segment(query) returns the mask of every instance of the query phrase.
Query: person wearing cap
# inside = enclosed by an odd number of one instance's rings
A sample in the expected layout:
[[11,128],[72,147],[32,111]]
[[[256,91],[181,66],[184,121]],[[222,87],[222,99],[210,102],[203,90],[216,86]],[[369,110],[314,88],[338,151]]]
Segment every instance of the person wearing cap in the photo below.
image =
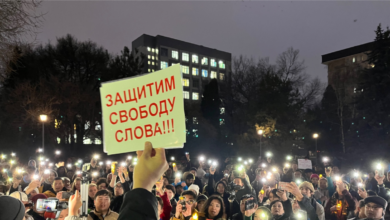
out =
[[312,174],[310,177],[310,181],[312,184],[315,190],[317,190],[318,186],[319,178],[318,174]]
[[13,197],[9,196],[0,196],[0,219],[3,220],[11,220],[9,219],[16,220],[24,220],[25,216],[25,208],[23,203],[19,200]]
[[384,219],[384,216],[387,205],[388,204],[386,200],[379,196],[370,196],[364,199],[365,208],[365,212],[366,218],[368,220],[379,220]]
[[[241,212],[240,211],[240,203],[239,199],[243,196],[247,194],[252,194],[252,187],[249,182],[248,178],[245,172],[239,173],[237,173],[233,172],[234,179],[233,180],[233,184],[240,187],[240,189],[235,189],[236,194],[236,198],[233,202],[232,210],[231,211],[233,214]],[[257,200],[255,197],[256,202],[257,204]]]
[[33,206],[33,208],[28,211],[27,214],[33,217],[34,220],[45,220],[44,215],[45,211],[38,211],[37,208],[37,200],[40,199],[47,199],[48,197],[44,194],[41,193],[36,195],[31,199]]
[[187,189],[193,191],[198,197],[199,194],[199,186],[195,184],[193,184]]
[[349,189],[349,183],[345,181],[339,180],[337,181],[336,182],[336,191],[331,198],[330,198],[325,207],[325,215],[326,219],[330,219],[345,220],[354,217],[354,212],[356,208],[357,200],[350,194]]
[[325,220],[324,208],[313,197],[314,191],[315,191],[313,186],[312,183],[311,183],[307,181],[303,181],[299,186],[299,187],[293,182],[289,184],[286,186],[288,191],[292,194],[293,194],[297,201],[300,208],[301,209],[307,212],[308,218],[311,220]]
[[[27,209],[29,203],[29,199],[27,195],[23,192],[22,192],[16,191],[18,192],[13,192],[10,196],[17,199],[22,202],[26,209]],[[29,216],[26,212],[25,214],[25,220],[33,220],[32,216]]]

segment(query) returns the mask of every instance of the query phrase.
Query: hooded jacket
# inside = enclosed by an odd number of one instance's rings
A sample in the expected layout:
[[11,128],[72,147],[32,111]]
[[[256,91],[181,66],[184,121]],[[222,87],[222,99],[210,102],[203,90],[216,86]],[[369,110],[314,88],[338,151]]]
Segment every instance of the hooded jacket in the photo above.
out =
[[[225,208],[225,213],[229,215],[230,213],[230,204],[228,199],[230,196],[230,195],[227,191],[228,189],[226,183],[223,181],[218,181],[215,185],[214,182],[214,175],[211,175],[210,173],[208,183],[206,187],[206,190],[209,196],[214,195],[216,195],[221,196],[224,202]],[[223,184],[224,188],[225,188],[224,193],[223,195],[220,195],[217,190],[218,183],[219,184]]]

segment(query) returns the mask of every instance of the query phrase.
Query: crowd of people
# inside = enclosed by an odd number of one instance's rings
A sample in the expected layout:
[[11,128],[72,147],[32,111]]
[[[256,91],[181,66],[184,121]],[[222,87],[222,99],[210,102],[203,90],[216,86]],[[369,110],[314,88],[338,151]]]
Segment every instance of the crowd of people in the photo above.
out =
[[[88,219],[94,220],[137,219],[182,220],[210,219],[253,220],[306,220],[390,219],[390,210],[387,204],[390,198],[390,190],[385,186],[390,186],[390,172],[386,172],[385,164],[379,165],[377,169],[357,170],[349,171],[343,170],[329,162],[316,165],[315,169],[299,169],[298,162],[292,158],[288,161],[274,161],[270,154],[264,160],[244,161],[240,158],[228,158],[224,161],[207,160],[202,156],[194,159],[187,152],[183,160],[167,160],[164,149],[153,149],[150,142],[146,142],[144,151],[137,152],[137,157],[127,158],[125,162],[117,163],[109,161],[105,163],[99,162],[97,156],[92,156],[91,160],[86,163],[71,158],[66,161],[58,161],[52,164],[44,158],[29,161],[25,165],[14,156],[10,159],[2,156],[0,171],[0,220],[17,219],[38,220],[45,219],[49,213],[58,212],[58,219],[75,220],[80,219],[80,209],[82,205],[81,190],[83,184],[88,184]],[[43,207],[40,201],[49,199],[68,204],[68,208],[53,210]]]

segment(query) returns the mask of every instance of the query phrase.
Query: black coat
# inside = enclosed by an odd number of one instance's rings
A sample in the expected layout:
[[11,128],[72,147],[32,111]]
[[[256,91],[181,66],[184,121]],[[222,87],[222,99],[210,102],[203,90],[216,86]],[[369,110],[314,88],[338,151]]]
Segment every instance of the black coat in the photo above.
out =
[[158,211],[158,203],[156,197],[149,191],[141,188],[137,188],[125,194],[123,202],[118,219],[119,220],[126,220],[130,218],[140,220],[159,220]]

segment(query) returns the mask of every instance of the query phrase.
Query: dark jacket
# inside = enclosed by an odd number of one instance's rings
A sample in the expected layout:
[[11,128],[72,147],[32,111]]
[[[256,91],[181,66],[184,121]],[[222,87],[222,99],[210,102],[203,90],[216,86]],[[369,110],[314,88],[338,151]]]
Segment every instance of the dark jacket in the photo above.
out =
[[[213,195],[217,195],[222,197],[224,202],[225,210],[225,212],[228,216],[230,213],[230,206],[228,198],[230,197],[230,194],[226,191],[228,190],[227,186],[224,181],[220,181],[216,183],[218,184],[214,184],[214,175],[211,175],[210,173],[208,183],[206,187],[206,190],[209,196]],[[217,187],[219,183],[223,184],[223,185],[225,189],[224,194],[221,196],[217,191]]]
[[[244,188],[236,192],[236,197],[234,201],[233,200],[232,211],[233,214],[238,213],[240,213],[240,204],[239,202],[242,196],[248,194],[252,194],[252,188],[250,184],[249,183],[246,178],[242,178],[242,181],[244,185]],[[255,196],[256,198],[256,195]]]
[[137,188],[129,192],[124,195],[124,200],[121,208],[120,213],[118,220],[126,220],[130,218],[140,220],[159,220],[158,211],[158,203],[156,197],[149,191],[141,188]]
[[255,191],[257,196],[258,194],[259,196],[259,193],[263,187],[263,182],[262,184],[261,180],[254,180],[251,184],[252,187]]
[[[357,202],[355,198],[350,194],[348,190],[344,190],[342,193],[344,198],[342,200],[339,199],[339,195],[337,191],[336,191],[327,203],[325,209],[325,217],[326,219],[337,220],[344,220],[355,217],[354,216],[354,212],[356,208],[356,204]],[[336,213],[331,212],[330,209],[331,207],[337,205],[338,201],[339,202],[341,201],[342,205],[342,206],[341,210],[336,212]]]
[[316,203],[317,203],[314,198],[307,198],[305,195],[302,200],[303,201],[298,201],[298,203],[301,209],[307,212],[307,215],[308,219],[313,220],[317,220],[319,219],[316,213]]
[[175,198],[172,198],[170,201],[172,207],[171,212],[171,216],[175,214],[176,210],[177,202]]
[[41,216],[33,211],[33,209],[31,209],[26,213],[29,215],[32,217],[33,217],[34,220],[44,220],[46,219],[42,216]]
[[124,192],[122,195],[118,196],[117,196],[111,201],[110,205],[110,209],[115,212],[119,213],[121,207],[123,202],[123,198],[125,194],[126,193],[131,190],[129,188],[129,184],[126,180],[124,184],[123,182],[122,185]]

